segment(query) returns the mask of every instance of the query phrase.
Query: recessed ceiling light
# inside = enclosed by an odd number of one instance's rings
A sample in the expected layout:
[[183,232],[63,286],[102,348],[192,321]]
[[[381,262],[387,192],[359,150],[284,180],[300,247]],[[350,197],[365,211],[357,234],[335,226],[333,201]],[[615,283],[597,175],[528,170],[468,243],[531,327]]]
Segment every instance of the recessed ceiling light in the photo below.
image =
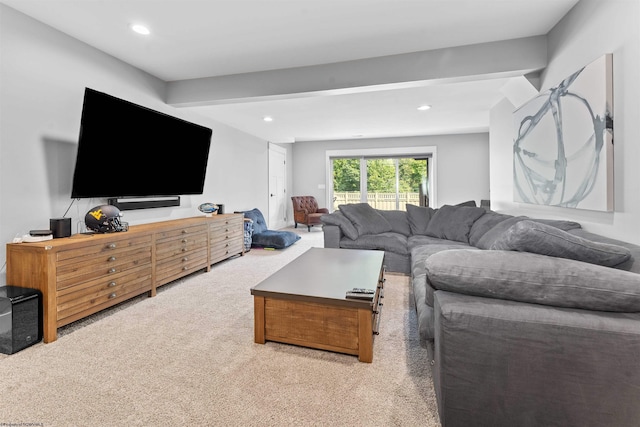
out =
[[150,30],[145,26],[140,24],[133,24],[132,26],[131,24],[131,29],[135,32],[139,34],[145,35],[149,35],[150,34]]
[[422,105],[417,108],[420,111],[425,111],[430,109],[432,107],[429,105]]
[[263,121],[268,122],[272,122],[273,120],[274,119],[270,116],[264,116],[263,119]]

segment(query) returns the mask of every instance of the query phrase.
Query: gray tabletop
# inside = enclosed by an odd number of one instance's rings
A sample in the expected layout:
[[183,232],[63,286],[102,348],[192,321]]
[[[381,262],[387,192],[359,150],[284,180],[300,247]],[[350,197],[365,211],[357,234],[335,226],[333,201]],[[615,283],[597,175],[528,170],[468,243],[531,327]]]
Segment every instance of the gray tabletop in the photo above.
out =
[[[329,299],[345,301],[345,292],[353,288],[365,288],[376,289],[383,263],[384,251],[323,248],[312,248],[251,289],[251,295],[278,297],[296,299]],[[360,301],[348,300],[349,304],[366,304],[368,301]]]

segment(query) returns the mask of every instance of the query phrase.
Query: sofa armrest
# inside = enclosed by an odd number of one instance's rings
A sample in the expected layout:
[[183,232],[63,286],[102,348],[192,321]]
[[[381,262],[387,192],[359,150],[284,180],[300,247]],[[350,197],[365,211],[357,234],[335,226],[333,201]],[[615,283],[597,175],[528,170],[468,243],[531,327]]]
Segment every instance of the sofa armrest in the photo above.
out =
[[328,214],[329,212],[330,211],[326,208],[318,208],[316,213],[323,213]]
[[340,248],[340,241],[343,235],[339,226],[333,225],[329,225],[323,225],[324,241],[324,248]]

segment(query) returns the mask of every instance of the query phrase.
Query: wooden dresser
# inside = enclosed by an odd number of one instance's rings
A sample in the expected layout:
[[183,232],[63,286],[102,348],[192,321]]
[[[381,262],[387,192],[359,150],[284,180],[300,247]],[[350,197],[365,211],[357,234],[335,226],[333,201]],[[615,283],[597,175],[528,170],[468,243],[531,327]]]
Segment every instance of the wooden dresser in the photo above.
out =
[[211,265],[238,254],[243,254],[243,214],[225,214],[172,220],[133,226],[127,232],[87,235],[79,234],[64,238],[35,243],[7,244],[7,284],[38,289],[43,293],[43,327],[44,343],[56,341],[58,328],[148,291],[150,296],[155,296],[157,287],[199,270],[209,270]]

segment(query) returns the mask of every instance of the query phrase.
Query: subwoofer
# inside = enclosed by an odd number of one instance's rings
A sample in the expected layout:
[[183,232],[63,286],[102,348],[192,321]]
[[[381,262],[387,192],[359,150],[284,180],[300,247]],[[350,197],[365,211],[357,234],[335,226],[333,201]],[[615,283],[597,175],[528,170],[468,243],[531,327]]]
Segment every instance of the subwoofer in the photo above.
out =
[[13,286],[4,286],[0,288],[0,352],[6,354],[13,354],[42,340],[42,295],[39,290]]

